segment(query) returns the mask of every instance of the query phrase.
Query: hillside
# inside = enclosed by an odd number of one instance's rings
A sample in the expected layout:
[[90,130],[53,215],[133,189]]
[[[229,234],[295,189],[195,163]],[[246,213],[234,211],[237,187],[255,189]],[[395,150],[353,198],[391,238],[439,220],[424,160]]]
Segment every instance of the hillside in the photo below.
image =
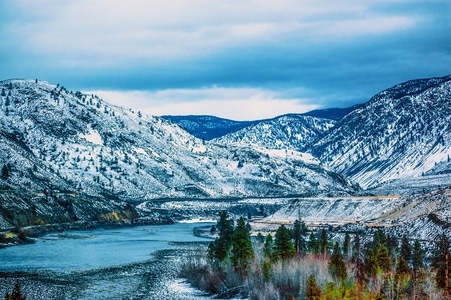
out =
[[252,227],[257,229],[277,226],[282,223],[292,223],[300,217],[311,228],[320,228],[326,224],[332,226],[343,232],[353,232],[360,230],[367,233],[374,229],[382,228],[397,238],[407,236],[412,239],[418,239],[423,241],[434,242],[439,235],[444,234],[451,237],[451,189],[437,189],[430,193],[399,197],[369,197],[301,198],[295,199],[284,205],[275,213],[265,218],[253,221]]
[[233,133],[228,134],[214,140],[216,142],[228,145],[234,144],[241,145],[253,145],[256,147],[271,149],[304,151],[316,140],[334,126],[336,122],[332,120],[319,118],[297,114],[289,114],[266,120],[260,122]]
[[[451,174],[451,75],[439,78],[434,78],[408,81],[381,92],[376,95],[367,103],[353,111],[344,118],[321,139],[310,148],[311,152],[321,161],[365,188],[371,188],[397,180],[409,180],[428,176],[429,181],[442,174]],[[444,184],[451,184],[450,176],[440,177]]]
[[196,137],[205,140],[210,140],[234,133],[240,130],[259,125],[261,123],[267,123],[276,122],[281,119],[289,117],[301,119],[304,116],[319,118],[335,121],[339,121],[346,115],[361,106],[361,104],[346,108],[330,108],[314,110],[301,114],[292,114],[280,116],[270,119],[250,121],[238,121],[221,118],[213,116],[203,115],[188,115],[184,116],[166,115],[160,117],[179,125],[184,129]]
[[348,114],[350,113],[361,106],[362,106],[362,104],[358,104],[350,107],[342,108],[330,108],[313,110],[302,114],[302,115],[306,116],[310,116],[319,118],[328,119],[336,121],[340,121],[343,118]]
[[158,198],[205,198],[282,196],[296,194],[309,195],[347,193],[356,190],[342,176],[324,169],[316,161],[294,152],[289,160],[285,153],[250,147],[226,146],[208,142],[204,143],[176,125],[157,117],[149,116],[111,105],[96,96],[68,91],[62,86],[31,80],[9,80],[0,82],[1,95],[0,100],[0,165],[7,169],[7,175],[0,179],[1,223],[17,225],[108,218],[128,218],[138,213],[130,204]]
[[260,121],[236,121],[217,117],[213,116],[199,116],[195,115],[185,116],[176,116],[166,115],[160,117],[167,120],[179,125],[191,134],[200,139],[209,140],[220,137],[229,133],[234,132],[246,127],[259,122]]

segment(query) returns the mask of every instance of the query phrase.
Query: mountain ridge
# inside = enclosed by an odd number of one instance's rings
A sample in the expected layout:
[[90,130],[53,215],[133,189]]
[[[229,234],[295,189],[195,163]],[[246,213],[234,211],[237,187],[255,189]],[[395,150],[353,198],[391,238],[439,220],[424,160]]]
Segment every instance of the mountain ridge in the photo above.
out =
[[257,120],[239,121],[208,115],[166,115],[160,116],[164,119],[166,119],[178,124],[187,131],[198,138],[208,140],[216,139],[221,137],[260,123],[276,120],[283,117],[292,116],[307,116],[337,121],[343,118],[345,115],[364,104],[358,104],[345,108],[330,108],[313,110],[305,113],[290,113],[281,115],[271,118]]
[[346,116],[321,139],[311,146],[310,150],[312,154],[333,169],[342,173],[365,188],[370,188],[398,179],[423,176],[434,171],[437,167],[442,166],[442,174],[450,171],[449,157],[451,153],[451,129],[450,125],[451,117],[451,75],[441,77],[413,80],[398,84],[375,95],[366,103]]
[[158,117],[146,115],[109,104],[97,96],[69,91],[61,86],[35,80],[9,80],[0,82],[0,163],[8,169],[8,177],[0,180],[0,190],[2,223],[21,225],[79,220],[99,220],[114,216],[120,218],[139,213],[130,208],[128,204],[162,198],[178,198],[271,197],[301,194],[305,195],[347,193],[355,191],[356,187],[340,175],[325,169],[315,160],[297,153],[292,153],[288,161],[284,153],[249,147],[229,146],[203,141],[191,135],[178,126]]

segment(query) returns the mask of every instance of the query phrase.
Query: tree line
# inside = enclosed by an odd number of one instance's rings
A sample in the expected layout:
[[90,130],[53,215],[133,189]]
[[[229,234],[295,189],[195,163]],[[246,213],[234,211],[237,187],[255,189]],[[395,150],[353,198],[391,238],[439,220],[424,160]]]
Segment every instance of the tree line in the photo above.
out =
[[379,229],[371,235],[360,233],[351,235],[347,232],[343,238],[332,240],[327,230],[323,229],[316,233],[308,228],[302,220],[296,220],[291,228],[281,224],[274,234],[260,235],[251,239],[249,224],[241,216],[235,223],[226,212],[222,211],[219,216],[219,220],[215,228],[218,234],[216,239],[210,243],[206,252],[188,257],[182,268],[182,276],[188,279],[194,286],[210,293],[225,297],[241,296],[253,299],[310,299],[314,300],[327,299],[448,299],[451,291],[450,279],[451,265],[449,261],[450,241],[446,235],[441,234],[426,260],[424,248],[419,241],[410,241],[406,236],[399,240]]

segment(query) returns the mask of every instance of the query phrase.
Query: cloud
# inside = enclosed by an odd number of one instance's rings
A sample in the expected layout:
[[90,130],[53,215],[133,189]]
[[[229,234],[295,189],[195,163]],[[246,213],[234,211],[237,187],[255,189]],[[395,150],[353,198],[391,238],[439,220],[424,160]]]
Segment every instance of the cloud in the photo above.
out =
[[185,115],[189,114],[204,115],[212,115],[237,120],[253,120],[269,118],[288,113],[303,113],[318,108],[318,104],[311,103],[310,99],[300,99],[288,98],[283,95],[273,91],[251,88],[228,88],[212,87],[214,88],[190,89],[183,89],[165,90],[153,92],[141,91],[88,91],[85,93],[99,95],[103,99],[109,103],[124,107],[131,108],[152,115]]
[[[232,1],[228,0],[160,0],[150,1],[140,0],[118,1],[95,0],[62,1],[52,0],[18,0],[14,1],[0,1],[0,78],[14,77],[37,78],[62,84],[71,89],[80,90],[142,91],[156,97],[159,92],[178,91],[179,103],[204,101],[205,106],[212,101],[234,101],[251,98],[252,92],[237,98],[230,96],[233,90],[266,91],[264,100],[291,103],[315,103],[320,106],[344,106],[366,101],[375,93],[400,82],[414,78],[447,75],[450,71],[451,57],[450,21],[451,2],[444,0],[364,0],[360,1],[292,0],[269,1],[261,0]],[[198,91],[205,96],[216,87],[224,88],[224,99],[221,93],[210,94],[208,98],[194,97],[180,91]],[[194,103],[185,113],[203,112],[202,107]]]

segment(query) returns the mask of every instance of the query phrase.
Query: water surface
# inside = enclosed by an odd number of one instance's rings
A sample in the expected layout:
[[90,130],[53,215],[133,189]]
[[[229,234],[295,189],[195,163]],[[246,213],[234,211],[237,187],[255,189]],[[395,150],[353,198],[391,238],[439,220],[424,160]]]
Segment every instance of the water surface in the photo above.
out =
[[167,249],[174,247],[170,242],[189,242],[208,241],[207,239],[194,236],[192,232],[193,228],[200,225],[199,223],[177,223],[172,225],[159,225],[106,229],[98,229],[83,231],[68,231],[64,233],[53,233],[37,239],[36,243],[0,249],[0,271],[23,271],[46,270],[60,272],[84,271],[94,269],[128,264],[152,259],[152,253],[158,250]]

